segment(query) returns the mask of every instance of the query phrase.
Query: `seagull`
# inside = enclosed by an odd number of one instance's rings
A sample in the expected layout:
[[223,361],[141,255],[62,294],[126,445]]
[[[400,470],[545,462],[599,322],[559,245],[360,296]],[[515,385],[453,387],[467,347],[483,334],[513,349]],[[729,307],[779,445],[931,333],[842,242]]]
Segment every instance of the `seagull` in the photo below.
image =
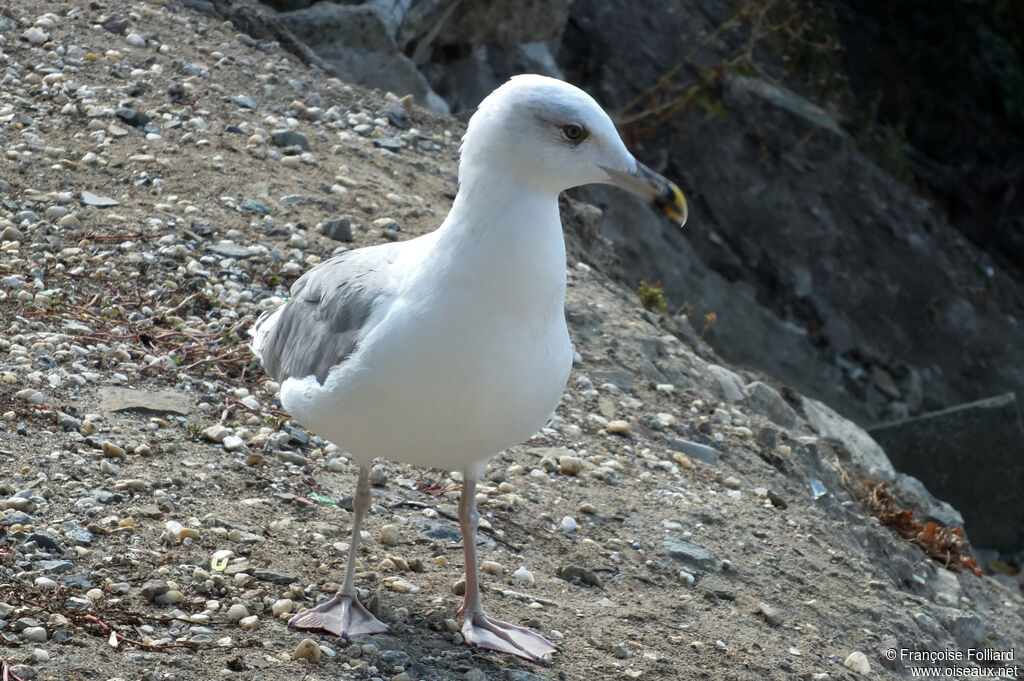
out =
[[280,401],[293,418],[350,453],[359,468],[345,578],[335,597],[290,619],[289,627],[347,636],[380,633],[388,628],[359,602],[353,581],[362,521],[370,505],[369,468],[375,457],[464,473],[458,509],[465,564],[465,589],[462,633],[466,643],[544,664],[558,649],[541,634],[495,619],[484,611],[478,579],[476,487],[488,459],[534,435],[554,413],[569,376],[574,357],[565,318],[566,256],[557,196],[566,189],[593,183],[613,184],[645,199],[682,226],[687,216],[686,201],[679,187],[637,161],[627,150],[608,114],[583,90],[554,78],[519,74],[486,96],[469,122],[461,144],[457,194],[448,215],[437,230],[403,242],[392,242],[346,251],[312,268],[294,283],[288,303],[263,314],[251,330],[253,350],[267,373],[280,384]]

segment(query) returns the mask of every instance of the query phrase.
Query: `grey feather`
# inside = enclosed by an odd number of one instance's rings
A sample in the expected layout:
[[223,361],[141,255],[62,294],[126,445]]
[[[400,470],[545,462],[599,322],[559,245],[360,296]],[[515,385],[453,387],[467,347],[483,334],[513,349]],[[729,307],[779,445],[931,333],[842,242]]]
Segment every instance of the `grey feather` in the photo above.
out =
[[[260,317],[254,329],[254,335],[267,334],[259,346],[258,355],[266,372],[277,381],[314,375],[321,384],[331,369],[353,353],[368,329],[364,328],[374,307],[393,293],[392,282],[387,270],[397,255],[396,242],[344,252],[322,263],[299,278],[292,287],[290,301],[285,304],[274,319],[272,310]],[[261,328],[272,319],[272,327]]]

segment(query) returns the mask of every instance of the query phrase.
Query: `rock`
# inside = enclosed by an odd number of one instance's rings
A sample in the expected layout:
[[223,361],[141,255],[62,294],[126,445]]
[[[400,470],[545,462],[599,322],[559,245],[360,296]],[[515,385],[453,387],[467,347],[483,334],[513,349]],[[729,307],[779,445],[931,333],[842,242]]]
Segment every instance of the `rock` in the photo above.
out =
[[259,103],[254,97],[247,95],[237,95],[230,99],[231,103],[241,107],[253,110],[259,110]]
[[184,595],[179,591],[175,589],[171,589],[164,593],[157,596],[153,599],[153,602],[159,605],[171,605],[183,602],[184,600]]
[[750,407],[776,424],[788,428],[794,427],[797,423],[797,415],[793,409],[775,389],[760,381],[749,383],[745,388],[747,395],[747,402]]
[[333,3],[317,3],[310,7],[279,14],[280,21],[298,40],[307,45],[336,71],[338,77],[347,82],[358,83],[401,94],[412,94],[416,100],[432,110],[447,113],[449,107],[431,88],[412,60],[400,51],[394,37],[397,30],[394,17],[386,6],[376,3],[357,6],[340,5]]
[[559,457],[559,469],[562,473],[570,475],[577,475],[583,470],[583,461],[578,457],[570,455],[563,455]]
[[292,652],[292,660],[302,659],[306,659],[313,663],[318,663],[321,658],[322,652],[320,647],[316,641],[307,638],[301,641]]
[[31,642],[45,642],[48,638],[46,629],[40,626],[35,626],[31,627],[28,627],[22,630],[21,634],[24,639]]
[[273,570],[265,568],[256,568],[252,573],[257,580],[264,581],[276,584],[285,585],[291,584],[298,581],[298,577],[293,574]]
[[81,199],[84,205],[100,208],[106,208],[121,205],[118,201],[112,198],[101,196],[87,190],[81,190]]
[[227,612],[226,616],[229,621],[236,622],[250,615],[248,609],[244,604],[236,603],[231,605]]
[[116,116],[124,122],[136,127],[140,127],[144,126],[151,121],[151,117],[146,113],[130,107],[119,107],[116,112]]
[[706,370],[712,377],[716,383],[720,394],[725,401],[731,403],[738,403],[743,401],[748,397],[743,384],[739,376],[730,370],[718,365],[712,364],[706,365]]
[[109,386],[104,386],[99,389],[100,399],[100,410],[106,412],[119,412],[130,411],[155,414],[170,414],[189,415],[195,397],[172,390],[146,390]]
[[337,241],[350,242],[354,239],[350,220],[346,218],[340,217],[328,220],[318,224],[316,229],[321,234]]
[[717,561],[712,553],[692,543],[673,537],[665,537],[663,542],[665,550],[669,557],[676,559],[688,565],[706,570],[713,570],[717,565]]
[[109,441],[104,441],[102,444],[101,449],[104,455],[109,458],[127,459],[127,455],[124,449],[118,445]]
[[497,576],[502,576],[504,573],[504,569],[502,565],[494,561],[483,561],[480,565],[480,570],[485,573]]
[[371,468],[370,477],[370,482],[371,486],[376,486],[378,487],[386,485],[388,481],[388,471],[386,467],[380,464],[376,464]]
[[385,546],[395,546],[399,544],[401,538],[398,526],[393,524],[389,524],[382,527],[378,536],[378,541]]
[[732,601],[736,599],[736,588],[732,583],[718,575],[707,575],[700,581],[699,586],[706,596],[717,599]]
[[891,462],[882,448],[867,432],[826,405],[816,400],[804,397],[802,403],[802,409],[807,420],[820,435],[834,438],[843,443],[850,454],[852,462],[866,477],[882,481],[890,481],[896,474]]
[[576,531],[578,526],[576,520],[571,516],[564,516],[561,521],[560,526],[561,531],[566,534],[570,534]]
[[140,592],[143,597],[148,601],[153,601],[159,596],[167,593],[170,588],[166,581],[160,580],[152,580],[144,583]]
[[200,435],[205,439],[217,443],[223,443],[232,431],[228,428],[219,424],[215,424],[204,429]]
[[948,503],[935,498],[922,482],[915,477],[898,472],[886,490],[891,493],[899,506],[913,509],[916,517],[929,521],[934,521],[949,527],[960,528],[964,527],[964,520],[960,512]]
[[45,404],[45,396],[39,391],[31,388],[27,388],[16,392],[14,395],[15,399],[22,400],[31,404]]
[[[1014,486],[1005,481],[1024,479],[1024,459],[1020,455],[1024,434],[1014,392],[1003,395],[912,418],[880,425],[871,429],[870,434],[884,449],[898,469],[919,478],[927,490],[905,483],[912,496],[930,492],[949,503],[962,514],[970,532],[969,538],[974,545],[1014,551],[1024,545],[1024,498]],[[933,513],[952,521],[951,512],[933,502],[933,498],[919,499]],[[971,470],[971,475],[957,475],[950,472]],[[985,495],[979,495],[977,489],[986,489]]]
[[612,420],[607,425],[605,429],[610,433],[626,436],[630,435],[631,429],[629,422],[622,420]]
[[242,438],[235,435],[228,435],[221,441],[226,451],[239,451],[246,448],[246,443]]
[[782,618],[779,609],[768,603],[763,601],[758,604],[757,614],[761,616],[766,622],[772,626],[780,626],[782,623]]
[[295,607],[294,601],[287,598],[276,600],[272,606],[272,611],[275,616],[279,616],[293,612]]
[[247,630],[252,630],[259,626],[259,619],[257,615],[249,615],[251,616],[244,617],[238,620],[238,624],[242,629]]
[[43,30],[37,26],[33,26],[28,29],[22,34],[22,38],[33,45],[41,45],[49,40],[49,35]]
[[598,577],[594,571],[577,565],[563,565],[556,569],[556,576],[568,582],[578,583],[583,585],[601,588],[601,583]]
[[[267,205],[249,198],[243,198],[239,205],[241,210],[265,215],[270,215],[271,211]],[[219,245],[223,249],[227,249],[234,244],[227,243]],[[234,257],[222,251],[217,251],[227,257]]]
[[589,375],[592,381],[597,385],[601,385],[607,383],[614,385],[620,390],[626,393],[631,392],[636,378],[634,373],[625,369],[607,370],[600,370],[592,370]]
[[714,466],[718,466],[718,452],[712,447],[680,438],[672,437],[668,439],[668,443],[672,448],[693,458]]
[[844,662],[844,666],[859,674],[866,675],[870,673],[870,664],[865,654],[859,651],[855,651],[848,655]]
[[46,532],[40,531],[35,531],[28,536],[27,541],[35,542],[41,549],[63,555],[64,549],[56,538]]
[[271,140],[273,144],[279,147],[291,147],[296,146],[305,151],[310,151],[311,147],[305,134],[295,130],[274,130],[271,134]]
[[533,573],[524,566],[519,566],[513,573],[513,577],[515,580],[525,584],[535,584],[535,579]]

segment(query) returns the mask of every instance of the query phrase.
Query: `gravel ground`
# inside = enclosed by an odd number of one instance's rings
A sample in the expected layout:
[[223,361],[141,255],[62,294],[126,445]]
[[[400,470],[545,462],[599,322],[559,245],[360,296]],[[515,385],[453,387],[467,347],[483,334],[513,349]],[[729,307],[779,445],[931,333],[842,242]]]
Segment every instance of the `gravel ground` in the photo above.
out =
[[[340,641],[286,630],[289,615],[334,591],[342,575],[356,468],[344,452],[291,422],[245,344],[246,331],[259,312],[279,304],[297,275],[338,250],[421,234],[439,224],[454,195],[459,124],[385,95],[323,79],[281,49],[171,2],[54,3],[14,0],[0,10],[0,614],[4,679],[455,679],[842,679],[899,677],[914,663],[886,658],[888,649],[1023,655],[1024,607],[1018,576],[954,573],[878,523],[859,498],[858,452],[810,427],[803,398],[723,367],[687,324],[648,313],[574,247],[567,311],[580,360],[554,420],[530,441],[493,459],[481,488],[485,601],[495,616],[534,627],[562,649],[549,668],[461,646],[456,617],[462,553],[455,518],[458,475],[382,462],[377,466],[357,581],[369,606],[394,629],[391,634]],[[1014,666],[1018,658],[981,662],[986,669]]]

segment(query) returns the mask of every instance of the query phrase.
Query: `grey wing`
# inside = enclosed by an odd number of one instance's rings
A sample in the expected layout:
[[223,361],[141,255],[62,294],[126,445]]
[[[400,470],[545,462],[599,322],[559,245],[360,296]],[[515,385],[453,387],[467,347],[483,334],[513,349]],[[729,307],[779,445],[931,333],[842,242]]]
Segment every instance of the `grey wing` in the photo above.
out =
[[397,255],[395,248],[398,244],[389,243],[345,252],[320,264],[297,280],[291,289],[292,299],[284,305],[261,316],[251,333],[254,337],[253,348],[267,373],[279,382],[294,377],[300,378],[312,375],[322,384],[331,369],[345,360],[355,350],[366,331],[366,322],[375,306],[393,294],[393,284],[388,268]]

